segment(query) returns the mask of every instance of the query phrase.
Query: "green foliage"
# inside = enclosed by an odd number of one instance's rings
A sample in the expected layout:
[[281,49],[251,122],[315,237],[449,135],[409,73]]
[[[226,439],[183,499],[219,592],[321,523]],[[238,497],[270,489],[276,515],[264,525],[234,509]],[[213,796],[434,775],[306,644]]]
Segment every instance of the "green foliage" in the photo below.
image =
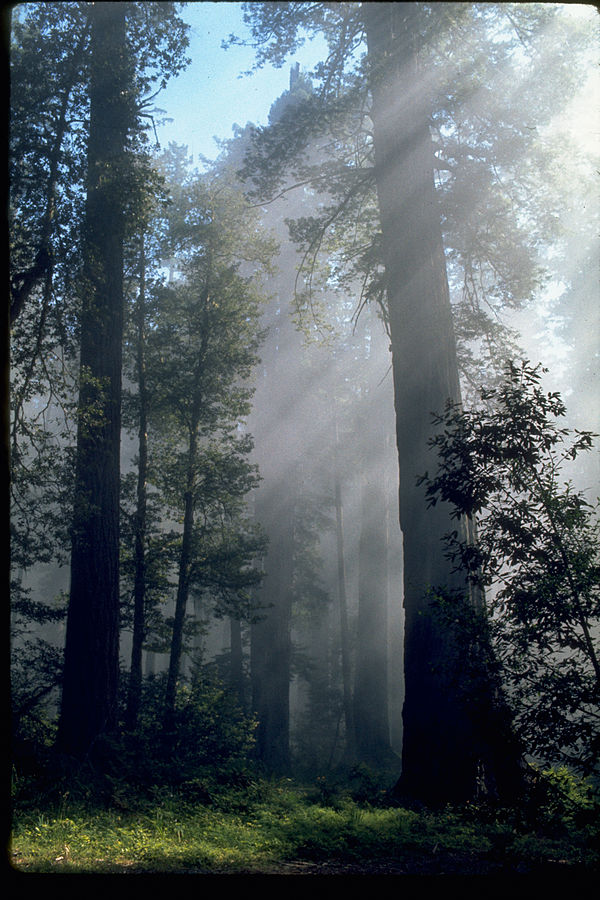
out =
[[456,531],[447,536],[448,554],[457,567],[464,569],[474,586],[487,591],[488,621],[496,655],[527,751],[551,763],[560,759],[586,773],[595,769],[600,736],[597,727],[600,687],[597,638],[600,604],[599,524],[595,507],[568,482],[562,482],[564,465],[592,447],[592,433],[559,427],[558,421],[566,412],[559,393],[545,393],[541,386],[542,370],[525,362],[508,366],[505,380],[499,387],[481,392],[484,405],[467,411],[451,403],[435,421],[437,432],[431,443],[438,453],[439,467],[435,476],[424,475],[429,503],[447,502],[455,518],[466,516],[474,519],[476,540],[460,540]]
[[141,710],[135,733],[125,733],[112,753],[112,769],[113,789],[123,797],[136,790],[147,792],[171,789],[190,799],[208,801],[220,786],[244,781],[253,742],[254,723],[242,713],[235,699],[217,679],[201,674],[188,684],[180,684],[176,694],[175,709],[168,733],[163,727],[165,676],[149,677],[143,682]]
[[[183,530],[164,531],[173,563],[180,565],[179,588],[210,596],[215,613],[247,618],[251,615],[250,591],[259,576],[252,563],[265,546],[263,536],[249,521],[245,511],[246,496],[259,480],[256,467],[247,460],[253,444],[249,435],[244,433],[243,422],[250,409],[251,381],[260,335],[258,324],[260,297],[255,280],[241,274],[241,259],[253,260],[256,267],[268,266],[269,245],[255,232],[238,195],[215,179],[196,177],[175,187],[174,207],[169,213],[168,233],[172,251],[178,255],[182,278],[157,290],[148,328],[146,374],[148,389],[147,413],[150,426],[150,481],[172,521],[185,524]],[[171,153],[163,162],[179,166],[180,160]]]
[[[369,301],[386,308],[386,284],[382,268],[381,227],[375,194],[375,152],[369,114],[374,84],[406,56],[407,47],[416,48],[420,82],[407,89],[414,92],[416,110],[425,92],[432,133],[432,151],[448,275],[451,287],[460,365],[467,382],[497,375],[498,356],[515,352],[517,335],[504,321],[504,310],[523,306],[541,286],[551,264],[545,249],[556,246],[564,226],[563,174],[574,158],[563,137],[554,144],[545,127],[562,111],[591,64],[587,55],[594,40],[593,29],[563,14],[559,7],[514,4],[464,5],[450,4],[375,5],[307,3],[245,3],[243,16],[251,33],[257,68],[269,63],[280,67],[310,35],[321,35],[327,42],[329,53],[306,76],[311,92],[299,92],[286,116],[285,102],[294,96],[290,90],[270,127],[253,129],[243,172],[253,196],[264,200],[283,190],[290,199],[293,184],[319,192],[323,202],[317,215],[295,216],[289,223],[291,236],[303,254],[296,300],[300,319],[309,318],[318,305],[319,291],[337,286],[360,296],[358,307]],[[370,17],[385,33],[381,59],[375,59],[365,37]]]
[[183,798],[181,794],[163,790],[150,799],[123,798],[108,808],[97,808],[63,795],[57,807],[21,808],[15,819],[11,853],[13,864],[22,872],[254,874],[524,874],[545,871],[569,874],[597,872],[599,862],[591,831],[566,821],[561,836],[539,824],[535,830],[517,825],[508,817],[489,820],[475,812],[447,809],[435,814],[391,806],[376,808],[345,798],[334,803],[314,801],[302,786],[287,782],[256,782],[246,789],[234,788],[210,804]]
[[597,790],[590,781],[576,776],[565,766],[542,771],[538,776],[543,788],[543,798],[536,811],[536,819],[546,828],[552,828],[564,833],[570,829],[588,829],[592,838],[600,836],[600,797]]
[[[13,727],[18,734],[24,727],[23,720],[38,712],[38,704],[43,704],[56,689],[60,683],[62,671],[62,654],[59,648],[40,637],[32,637],[21,641],[13,649],[11,660],[11,690]],[[64,607],[56,610],[57,617],[64,618]]]

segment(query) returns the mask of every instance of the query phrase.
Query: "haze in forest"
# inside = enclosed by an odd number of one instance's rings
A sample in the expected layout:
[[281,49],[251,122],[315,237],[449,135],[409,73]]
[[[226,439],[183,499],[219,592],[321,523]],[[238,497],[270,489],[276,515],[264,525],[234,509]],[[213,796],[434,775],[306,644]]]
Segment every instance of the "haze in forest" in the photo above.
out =
[[163,777],[183,791],[204,773],[255,765],[260,773],[314,778],[364,765],[387,778],[394,796],[429,803],[466,803],[471,796],[520,797],[525,764],[560,765],[597,778],[598,595],[596,551],[600,413],[598,270],[599,27],[592,7],[566,4],[143,3],[27,3],[13,9],[11,56],[11,450],[14,732],[18,752],[53,746],[68,766],[127,758],[142,780]]
[[[157,99],[157,107],[165,108],[166,120],[157,115],[156,129],[159,142],[164,148],[171,141],[186,147],[197,165],[202,169],[204,159],[213,161],[218,152],[218,142],[230,139],[234,123],[243,127],[248,122],[262,126],[268,123],[269,110],[273,100],[289,88],[289,67],[298,63],[304,73],[311,70],[325,50],[321,36],[306,37],[306,43],[280,68],[269,67],[251,72],[253,57],[250,49],[238,45],[224,51],[221,44],[232,31],[246,39],[247,29],[242,20],[241,3],[189,3],[182,11],[183,18],[191,25],[191,62],[189,67],[169,83]],[[570,397],[572,390],[569,380],[569,348],[560,332],[560,320],[553,318],[553,304],[565,285],[556,277],[541,295],[534,313],[517,319],[515,326],[521,336],[521,342],[530,358],[552,367],[553,384],[562,390],[563,396]],[[554,117],[548,130],[549,134],[561,134],[586,154],[575,166],[592,166],[600,150],[600,78],[591,63],[578,81],[572,98]],[[584,387],[582,405],[587,409],[590,427],[595,428],[600,419],[598,393],[591,378]],[[597,211],[597,193],[592,192],[580,205],[573,204],[568,227],[572,230],[588,215],[594,217]],[[589,4],[563,4],[561,14],[583,20],[593,32],[596,12]],[[592,310],[587,312],[587,327],[591,336],[597,335],[598,325]],[[596,276],[592,266],[589,272],[591,284]],[[572,264],[577,266],[577,260],[571,255]],[[204,105],[207,98],[213,106]],[[195,101],[202,95],[203,102]]]

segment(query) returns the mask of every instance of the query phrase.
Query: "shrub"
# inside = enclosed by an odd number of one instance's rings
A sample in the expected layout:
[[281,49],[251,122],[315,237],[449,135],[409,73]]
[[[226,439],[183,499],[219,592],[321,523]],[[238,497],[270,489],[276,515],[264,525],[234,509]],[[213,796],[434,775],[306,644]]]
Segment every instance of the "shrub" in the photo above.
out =
[[240,786],[249,783],[248,758],[253,745],[255,723],[242,713],[233,696],[215,677],[199,676],[190,684],[180,685],[176,697],[175,714],[172,726],[167,732],[163,726],[164,676],[152,676],[145,681],[138,727],[135,732],[123,734],[119,741],[118,768],[113,774],[117,778],[140,788],[162,785],[188,793],[190,799],[208,800],[218,785]]

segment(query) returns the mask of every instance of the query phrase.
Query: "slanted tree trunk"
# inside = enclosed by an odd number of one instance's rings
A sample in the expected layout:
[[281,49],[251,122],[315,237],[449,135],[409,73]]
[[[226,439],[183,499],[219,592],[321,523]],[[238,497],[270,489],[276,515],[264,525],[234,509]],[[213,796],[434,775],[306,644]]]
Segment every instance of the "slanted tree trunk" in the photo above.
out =
[[368,41],[376,180],[382,232],[392,351],[399,464],[399,499],[404,558],[405,657],[405,695],[403,722],[402,792],[425,802],[462,801],[474,795],[481,757],[491,760],[490,733],[479,703],[489,708],[492,698],[476,698],[468,712],[459,670],[448,677],[456,653],[450,636],[437,623],[430,610],[431,590],[440,587],[469,594],[463,578],[453,572],[444,554],[442,537],[457,526],[442,503],[428,510],[422,488],[416,485],[418,476],[436,467],[427,443],[432,434],[431,413],[443,411],[446,401],[460,401],[459,377],[439,213],[435,190],[427,81],[418,68],[419,3],[364,4]]
[[195,484],[195,472],[197,463],[198,431],[200,398],[197,397],[190,427],[184,506],[183,528],[179,562],[177,590],[166,687],[165,692],[164,719],[165,728],[169,730],[172,726],[174,718],[177,686],[179,680],[183,650],[183,639],[184,625],[188,602],[192,561],[192,542],[194,522]]
[[128,94],[131,87],[128,69],[124,4],[91,4],[90,113],[86,214],[84,223],[79,397],[75,491],[72,536],[71,579],[66,638],[64,678],[58,742],[64,752],[75,757],[84,757],[99,736],[111,731],[116,725],[119,664],[119,508],[122,338],[123,332],[123,246],[124,224],[122,179],[127,131],[131,121]]

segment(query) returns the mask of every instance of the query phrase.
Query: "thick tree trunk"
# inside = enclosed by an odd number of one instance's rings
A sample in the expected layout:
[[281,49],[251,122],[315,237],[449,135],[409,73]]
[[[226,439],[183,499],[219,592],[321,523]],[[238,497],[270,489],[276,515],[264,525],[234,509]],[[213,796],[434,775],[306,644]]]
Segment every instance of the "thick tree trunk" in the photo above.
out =
[[417,52],[419,3],[364,4],[371,66],[372,108],[376,177],[382,232],[392,350],[399,463],[399,498],[404,560],[405,656],[405,699],[403,713],[403,749],[401,791],[423,802],[461,801],[475,794],[481,756],[491,759],[494,753],[485,751],[491,737],[479,704],[489,707],[488,698],[476,698],[469,715],[451,636],[440,627],[430,610],[431,591],[438,587],[468,594],[467,586],[444,555],[442,535],[458,526],[442,503],[428,509],[417,477],[437,466],[427,442],[432,435],[431,413],[443,411],[446,400],[460,401],[459,377],[439,213],[435,189],[426,79],[419,73]]
[[121,367],[123,322],[123,220],[122,173],[129,114],[124,4],[93,4],[90,8],[92,23],[90,75],[90,126],[88,152],[88,189],[83,247],[84,259],[82,294],[79,406],[74,514],[73,518],[70,597],[68,613],[62,702],[58,741],[63,751],[78,758],[85,755],[99,736],[112,730],[116,724],[119,663],[119,510]]
[[385,516],[386,500],[380,472],[376,470],[362,477],[361,515],[359,545],[359,587],[357,640],[354,695],[354,716],[357,754],[360,761],[373,766],[384,765],[391,759],[388,707],[388,675],[387,662],[388,598],[387,593],[388,547]]

